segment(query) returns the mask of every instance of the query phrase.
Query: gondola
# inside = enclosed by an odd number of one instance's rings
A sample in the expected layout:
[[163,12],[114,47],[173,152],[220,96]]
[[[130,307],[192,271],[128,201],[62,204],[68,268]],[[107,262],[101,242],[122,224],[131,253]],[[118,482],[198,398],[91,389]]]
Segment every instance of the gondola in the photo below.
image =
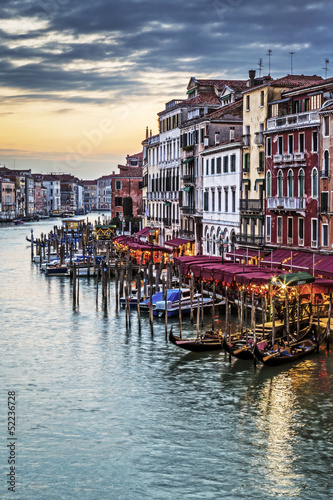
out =
[[[223,338],[223,347],[227,353],[231,356],[244,360],[253,360],[253,348],[254,342],[253,337],[249,336],[247,340],[245,335],[240,336],[234,339],[228,340],[227,331]],[[266,341],[261,342],[263,349],[267,345]]]
[[278,366],[294,362],[309,356],[316,351],[318,352],[320,343],[322,342],[324,338],[316,339],[314,332],[313,327],[308,327],[308,337],[303,340],[290,342],[288,346],[287,341],[282,344],[267,344],[265,348],[255,342],[253,353],[257,360],[268,366]]
[[202,336],[198,338],[187,339],[183,339],[174,335],[171,327],[169,334],[169,341],[178,347],[182,348],[189,351],[196,352],[204,352],[223,349],[222,338],[221,333],[207,332]]

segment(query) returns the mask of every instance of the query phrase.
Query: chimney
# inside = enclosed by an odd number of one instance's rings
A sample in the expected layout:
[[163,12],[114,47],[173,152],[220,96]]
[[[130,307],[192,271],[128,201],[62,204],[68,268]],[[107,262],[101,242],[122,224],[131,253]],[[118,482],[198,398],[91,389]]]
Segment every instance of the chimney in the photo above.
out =
[[255,84],[255,77],[256,71],[254,70],[249,70],[249,74],[248,87],[253,87]]
[[148,138],[148,126],[146,126],[146,141]]
[[150,139],[152,136],[152,129],[150,129]]

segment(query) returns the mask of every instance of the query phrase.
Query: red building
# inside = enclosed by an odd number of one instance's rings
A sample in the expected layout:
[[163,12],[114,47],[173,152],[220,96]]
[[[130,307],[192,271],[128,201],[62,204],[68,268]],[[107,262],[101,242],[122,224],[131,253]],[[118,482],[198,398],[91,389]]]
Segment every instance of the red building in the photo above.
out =
[[[116,216],[122,217],[124,213],[124,208],[126,203],[132,207],[132,212],[134,217],[139,217],[142,213],[142,167],[132,167],[118,174],[111,174],[111,214],[112,218]],[[126,208],[125,210],[125,216],[126,214]]]
[[322,95],[313,93],[303,87],[283,92],[279,101],[270,103],[270,111],[265,134],[266,138],[266,244],[273,246],[286,246],[298,249],[303,248],[314,249],[318,248],[319,169],[319,131],[320,125],[319,110],[322,104]]

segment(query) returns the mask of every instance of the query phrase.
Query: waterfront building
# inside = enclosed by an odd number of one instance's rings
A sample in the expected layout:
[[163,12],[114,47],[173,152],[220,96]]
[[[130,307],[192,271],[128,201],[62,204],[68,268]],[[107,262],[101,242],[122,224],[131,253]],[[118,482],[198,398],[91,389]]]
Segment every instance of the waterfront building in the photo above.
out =
[[56,176],[52,175],[42,175],[43,183],[47,191],[47,213],[51,215],[53,213],[57,213],[61,212],[61,185],[60,181]]
[[333,160],[333,77],[324,81],[323,84],[310,91],[320,97],[322,106],[319,112],[320,122],[320,143],[319,179],[320,185],[319,189],[320,193],[319,204],[318,231],[319,249],[332,253],[333,249],[333,168],[331,168]]
[[43,182],[43,176],[40,174],[33,174],[34,182],[34,195],[35,213],[39,215],[48,215],[47,193],[47,189]]
[[83,190],[83,207],[85,212],[87,213],[97,209],[97,180],[82,180],[81,183]]
[[0,175],[0,219],[13,219],[16,215],[16,186],[14,181]]
[[[265,148],[264,135],[269,110],[279,106],[281,95],[284,91],[300,86],[319,82],[322,78],[316,76],[290,75],[274,80],[270,76],[262,77],[262,84],[258,86],[259,81],[255,79],[255,71],[249,71],[249,88],[243,94],[243,173],[240,205],[241,225],[241,233],[238,239],[239,246],[259,248],[263,246],[265,242],[264,228],[265,224]],[[278,154],[279,140],[276,126],[280,122],[270,122],[271,129],[269,131],[271,137],[267,138],[266,150],[267,162],[267,168],[270,168],[272,155]],[[281,155],[288,153],[288,142],[286,139],[282,146]],[[273,166],[271,175],[275,175],[277,169]],[[269,198],[276,197],[275,190],[273,195],[271,192]]]
[[112,175],[108,174],[97,179],[97,210],[104,210],[111,211],[111,185]]
[[224,124],[219,133],[216,133],[214,145],[206,148],[200,152],[200,163],[203,174],[203,216],[202,220],[203,230],[203,254],[216,255],[224,254],[235,245],[236,238],[240,231],[239,200],[242,170],[242,99],[234,104],[228,105],[222,108],[208,116],[212,125],[216,123]]
[[[179,199],[180,205],[180,237],[191,238],[195,241],[195,254],[205,253],[203,246],[203,223],[204,201],[203,183],[204,169],[200,153],[206,149],[217,144],[229,140],[230,126],[225,120],[226,114],[221,113],[221,121],[213,112],[221,108],[225,107],[241,98],[241,92],[246,88],[246,80],[198,80],[192,76],[187,87],[188,98],[181,104],[185,109],[184,118],[180,126],[181,134],[180,138],[181,158],[180,185]],[[239,119],[241,123],[241,111]]]
[[[282,92],[279,99],[269,103],[269,117],[267,121],[266,144],[266,246],[284,246],[295,249],[318,249],[319,170],[319,129],[320,123],[319,114],[322,98],[320,94],[313,93],[311,83],[304,88],[304,77],[300,77],[299,87]],[[311,77],[313,84],[318,82],[319,77]]]
[[142,213],[142,167],[130,167],[124,170],[122,170],[120,166],[120,173],[116,174],[114,173],[110,176],[111,202],[111,218],[117,217],[121,218],[125,216],[132,217],[140,217]]

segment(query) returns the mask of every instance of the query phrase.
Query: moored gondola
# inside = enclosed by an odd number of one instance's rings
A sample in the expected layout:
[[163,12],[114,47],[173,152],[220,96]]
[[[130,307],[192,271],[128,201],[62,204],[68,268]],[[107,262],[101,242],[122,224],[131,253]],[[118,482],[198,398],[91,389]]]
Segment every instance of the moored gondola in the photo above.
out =
[[[248,336],[246,339],[246,335],[239,336],[235,338],[228,339],[227,333],[225,333],[223,339],[223,347],[228,354],[239,359],[246,360],[253,360],[253,349],[254,341],[253,336]],[[267,341],[262,341],[261,344],[263,348],[267,345]]]
[[312,327],[308,326],[308,337],[300,341],[295,341],[288,344],[287,342],[272,345],[267,343],[266,347],[256,343],[254,345],[253,353],[257,360],[268,366],[278,366],[294,362],[309,356],[319,350],[319,345],[325,339],[322,337],[318,340]]
[[189,351],[196,352],[204,352],[223,349],[222,339],[222,335],[219,333],[211,332],[207,332],[199,338],[183,339],[174,335],[171,327],[169,334],[169,341],[178,347]]

